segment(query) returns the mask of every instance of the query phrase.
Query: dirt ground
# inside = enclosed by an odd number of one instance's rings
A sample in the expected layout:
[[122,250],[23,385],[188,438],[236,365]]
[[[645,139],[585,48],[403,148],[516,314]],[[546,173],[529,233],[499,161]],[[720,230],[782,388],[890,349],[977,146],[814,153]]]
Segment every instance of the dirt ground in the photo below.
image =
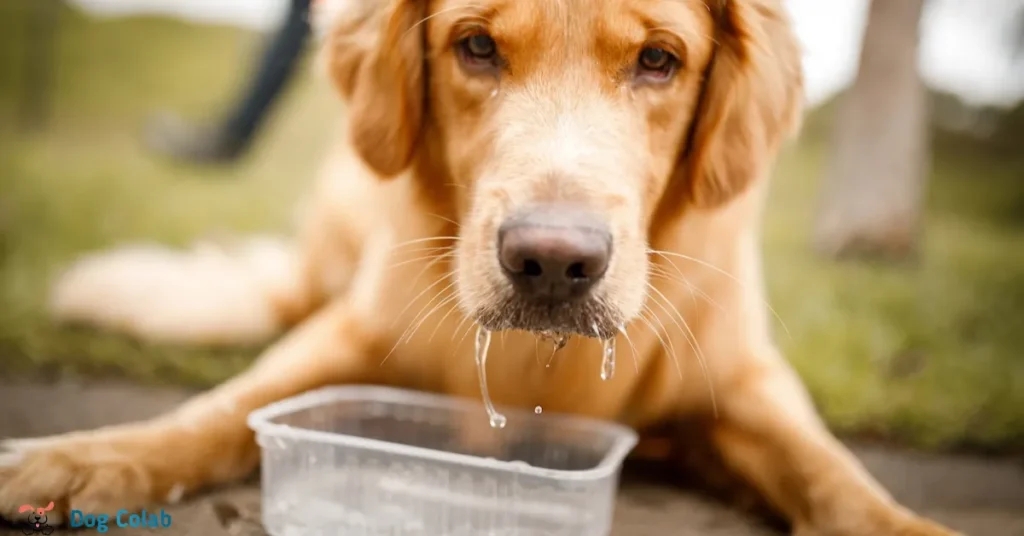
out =
[[[1024,464],[1020,460],[928,455],[853,444],[854,451],[895,496],[910,507],[971,536],[1024,536]],[[116,383],[91,383],[17,384],[0,380],[0,437],[20,437],[47,434],[143,418],[165,410],[189,395],[184,391],[148,388]],[[768,536],[777,534],[758,521],[698,495],[660,485],[626,471],[617,505],[613,535],[631,536],[664,535],[693,536]],[[150,530],[112,529],[111,533],[214,536],[264,535],[259,522],[259,485],[250,483],[206,494],[165,509],[173,518],[172,528]],[[0,527],[0,536],[22,534],[20,528]],[[58,529],[54,534],[65,533],[69,529]]]

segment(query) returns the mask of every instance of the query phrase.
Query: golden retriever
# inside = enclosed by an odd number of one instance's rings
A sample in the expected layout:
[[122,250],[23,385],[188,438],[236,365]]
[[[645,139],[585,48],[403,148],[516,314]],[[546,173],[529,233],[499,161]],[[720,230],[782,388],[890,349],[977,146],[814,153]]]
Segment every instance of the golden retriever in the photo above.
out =
[[[190,343],[250,343],[284,333],[247,372],[153,420],[40,439],[10,441],[0,477],[0,512],[12,516],[19,505],[55,502],[60,510],[107,511],[178,499],[201,488],[242,478],[258,464],[258,451],[245,416],[256,407],[330,383],[383,383],[480,398],[470,331],[475,325],[504,334],[490,356],[491,394],[498,403],[617,420],[642,431],[667,423],[697,421],[723,465],[767,500],[802,535],[944,535],[952,532],[916,516],[892,500],[820,421],[800,381],[772,343],[759,251],[760,216],[768,177],[780,145],[797,130],[804,97],[799,48],[781,0],[348,0],[340,4],[322,49],[327,70],[348,106],[346,135],[330,154],[296,243],[284,248],[258,241],[228,255],[133,248],[90,256],[74,266],[56,286],[53,307],[58,318],[124,331],[145,339]],[[605,382],[600,375],[601,339],[618,338],[624,365]],[[537,334],[575,338],[546,367],[537,365]],[[694,437],[680,434],[672,439],[682,446]]]

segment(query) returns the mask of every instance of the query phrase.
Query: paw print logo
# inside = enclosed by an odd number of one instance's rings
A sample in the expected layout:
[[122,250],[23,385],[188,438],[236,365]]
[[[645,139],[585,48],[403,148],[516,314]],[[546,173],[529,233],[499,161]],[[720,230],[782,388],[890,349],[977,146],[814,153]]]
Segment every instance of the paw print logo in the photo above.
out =
[[19,513],[23,513],[27,512],[27,522],[23,530],[24,534],[28,535],[37,534],[42,534],[47,536],[53,533],[54,527],[48,525],[48,521],[47,512],[51,511],[54,507],[52,500],[46,507],[41,507],[37,508],[31,505],[22,505],[19,509]]

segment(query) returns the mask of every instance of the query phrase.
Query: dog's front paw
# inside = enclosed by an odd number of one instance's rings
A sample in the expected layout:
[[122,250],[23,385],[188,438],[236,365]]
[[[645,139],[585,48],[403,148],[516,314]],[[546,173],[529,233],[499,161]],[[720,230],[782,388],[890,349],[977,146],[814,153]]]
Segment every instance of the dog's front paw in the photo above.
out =
[[9,440],[0,444],[0,516],[16,523],[23,520],[24,512],[19,512],[26,504],[36,507],[53,503],[53,509],[47,512],[47,525],[61,525],[73,509],[87,513],[113,513],[122,509],[136,509],[154,501],[167,492],[159,476],[158,466],[153,455],[161,450],[152,441],[152,437],[140,432],[122,437],[118,434],[101,431],[39,439]]

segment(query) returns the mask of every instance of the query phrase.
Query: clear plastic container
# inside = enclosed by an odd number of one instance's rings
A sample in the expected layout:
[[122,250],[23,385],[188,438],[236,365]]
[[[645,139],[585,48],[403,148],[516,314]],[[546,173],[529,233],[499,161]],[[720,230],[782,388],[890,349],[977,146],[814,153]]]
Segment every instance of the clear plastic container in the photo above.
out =
[[502,429],[491,429],[483,406],[477,401],[383,387],[349,386],[317,390],[270,405],[250,414],[248,421],[262,450],[263,523],[272,536],[364,535],[485,536],[602,536],[610,533],[621,463],[637,442],[637,434],[628,428],[603,421],[503,409],[509,423]]

